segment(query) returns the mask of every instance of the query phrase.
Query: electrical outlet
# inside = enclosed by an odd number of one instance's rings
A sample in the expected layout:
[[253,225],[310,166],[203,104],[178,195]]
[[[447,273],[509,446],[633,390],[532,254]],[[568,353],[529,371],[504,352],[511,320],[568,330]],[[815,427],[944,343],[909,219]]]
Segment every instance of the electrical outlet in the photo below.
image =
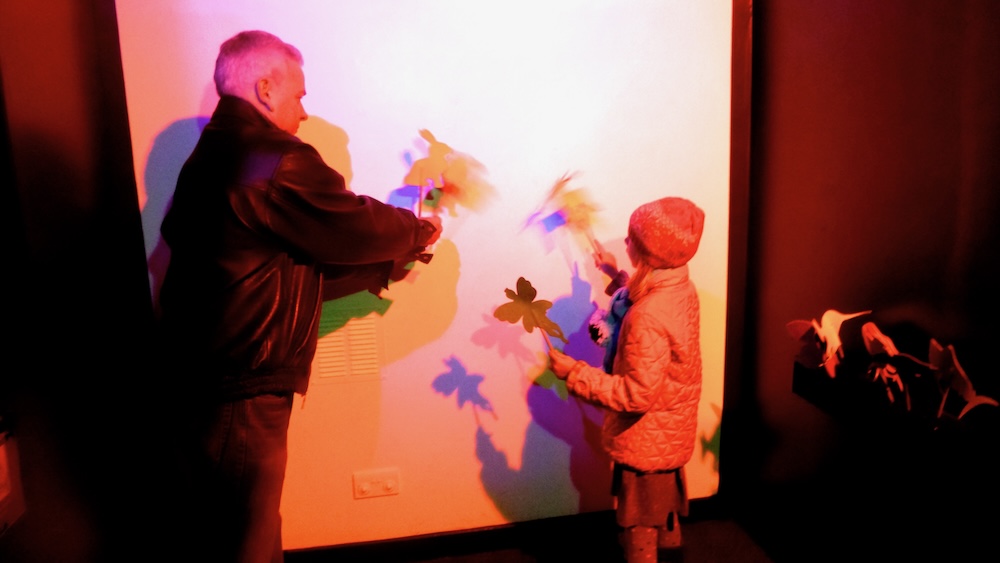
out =
[[353,482],[354,498],[359,499],[383,496],[398,495],[400,490],[400,474],[398,468],[378,468],[380,469],[361,470],[353,473]]

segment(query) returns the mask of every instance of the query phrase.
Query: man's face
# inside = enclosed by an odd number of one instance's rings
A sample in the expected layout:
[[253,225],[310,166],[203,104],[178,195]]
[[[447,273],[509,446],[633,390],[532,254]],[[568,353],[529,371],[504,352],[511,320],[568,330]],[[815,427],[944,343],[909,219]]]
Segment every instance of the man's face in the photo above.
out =
[[281,129],[293,135],[297,133],[300,123],[308,118],[301,101],[302,97],[306,94],[303,69],[293,61],[289,61],[282,76],[273,83],[271,90],[271,102],[272,110],[269,116],[274,123]]

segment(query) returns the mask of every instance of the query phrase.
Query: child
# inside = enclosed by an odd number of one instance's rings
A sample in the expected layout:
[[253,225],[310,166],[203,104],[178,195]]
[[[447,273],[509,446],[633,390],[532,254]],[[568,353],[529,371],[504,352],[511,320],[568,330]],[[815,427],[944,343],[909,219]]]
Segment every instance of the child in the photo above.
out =
[[689,278],[687,263],[697,250],[703,229],[704,212],[686,198],[668,197],[641,205],[631,214],[625,248],[636,272],[611,301],[631,302],[621,321],[616,349],[609,373],[553,349],[549,350],[553,373],[565,381],[569,392],[606,409],[602,442],[615,464],[613,491],[617,502],[617,523],[623,528],[622,541],[628,562],[656,561],[658,549],[680,548],[679,516],[687,515],[687,498],[682,469],[694,451],[702,372],[699,333],[699,302],[695,287]]

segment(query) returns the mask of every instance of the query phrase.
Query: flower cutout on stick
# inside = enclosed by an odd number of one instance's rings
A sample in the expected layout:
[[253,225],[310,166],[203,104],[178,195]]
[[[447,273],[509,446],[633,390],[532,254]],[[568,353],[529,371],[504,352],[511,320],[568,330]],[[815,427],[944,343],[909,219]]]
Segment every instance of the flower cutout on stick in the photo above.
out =
[[493,188],[487,180],[487,172],[484,165],[469,155],[456,151],[450,145],[438,140],[428,129],[421,129],[418,133],[428,144],[428,156],[413,162],[409,171],[404,178],[404,184],[418,187],[419,195],[419,203],[418,216],[422,216],[424,204],[430,208],[433,214],[437,215],[442,209],[446,209],[452,217],[457,216],[456,206],[460,205],[471,210],[476,210],[482,207],[483,203],[492,196]]
[[578,173],[566,173],[556,182],[550,192],[549,201],[554,201],[564,216],[567,226],[591,238],[591,227],[593,220],[593,215],[599,208],[591,202],[586,190],[582,188],[572,189],[566,189],[568,184]]
[[503,304],[496,308],[494,315],[497,319],[514,324],[520,321],[527,332],[532,333],[535,327],[540,328],[548,346],[552,349],[552,344],[549,335],[568,343],[559,325],[547,318],[547,312],[552,306],[552,302],[547,300],[535,300],[537,291],[528,280],[523,277],[519,277],[516,286],[516,292],[508,288],[504,292],[511,302]]
[[585,188],[570,188],[569,184],[578,174],[574,172],[565,174],[554,183],[540,207],[526,220],[526,226],[536,223],[540,224],[548,233],[558,228],[565,227],[570,231],[584,237],[596,251],[593,225],[595,221],[595,215],[599,208],[592,201]]

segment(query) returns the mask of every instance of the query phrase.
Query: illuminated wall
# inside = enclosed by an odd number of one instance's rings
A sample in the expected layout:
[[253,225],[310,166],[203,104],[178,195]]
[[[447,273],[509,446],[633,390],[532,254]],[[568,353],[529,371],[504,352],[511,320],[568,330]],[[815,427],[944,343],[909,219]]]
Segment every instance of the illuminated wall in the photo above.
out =
[[[288,470],[282,506],[285,548],[293,549],[467,529],[610,508],[608,459],[599,448],[600,411],[569,397],[547,370],[546,344],[540,333],[496,320],[491,314],[522,275],[553,305],[549,315],[567,336],[566,350],[599,365],[600,350],[590,342],[585,325],[593,310],[606,304],[605,279],[590,259],[590,233],[627,265],[622,242],[630,212],[641,203],[668,195],[687,196],[707,212],[705,234],[690,269],[701,299],[704,378],[698,446],[687,471],[693,498],[709,497],[718,491],[719,422],[722,404],[728,244],[731,2],[727,0],[627,1],[511,1],[492,4],[462,1],[167,1],[119,0],[117,4],[130,123],[151,282],[155,294],[169,253],[157,234],[179,170],[217,101],[211,78],[218,45],[241,29],[264,29],[299,47],[305,58],[309,119],[299,131],[358,192],[443,218],[444,234],[431,259],[376,299],[361,295],[325,304],[320,350],[307,398],[297,397],[291,424]],[[436,157],[420,131],[426,128],[457,162],[472,166],[465,197],[434,209],[421,205],[407,174]],[[555,220],[567,200],[547,200],[554,183],[566,173],[575,173],[566,189],[587,209],[587,229]],[[355,473],[372,471],[371,488],[355,487]]]

